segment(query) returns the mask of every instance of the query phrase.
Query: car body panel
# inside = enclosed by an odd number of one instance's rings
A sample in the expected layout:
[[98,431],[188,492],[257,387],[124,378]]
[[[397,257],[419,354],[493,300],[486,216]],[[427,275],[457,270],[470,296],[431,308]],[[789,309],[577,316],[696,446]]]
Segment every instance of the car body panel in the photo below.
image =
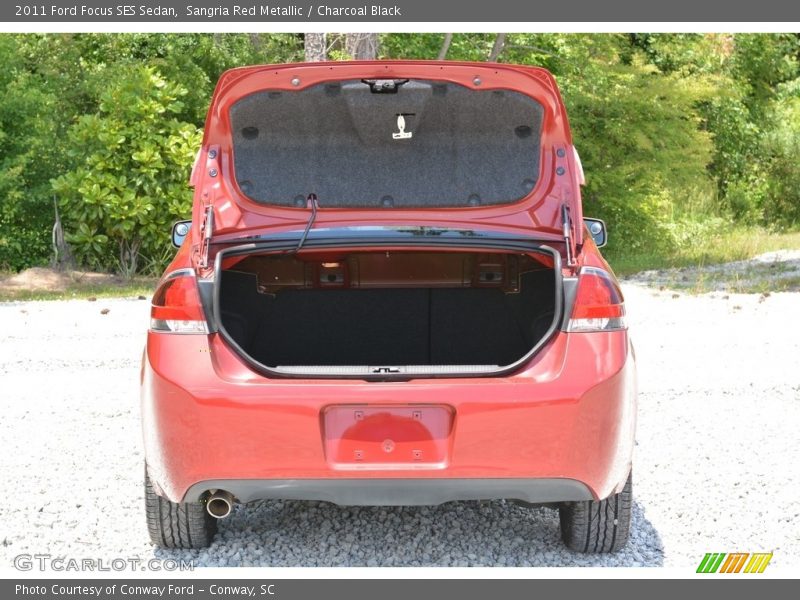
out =
[[[362,381],[269,379],[249,369],[217,336],[176,336],[150,332],[143,371],[143,419],[149,468],[166,496],[179,502],[194,483],[209,479],[464,478],[571,478],[585,483],[596,498],[604,498],[624,483],[630,466],[635,422],[635,373],[627,332],[560,334],[527,367],[511,377],[478,379],[416,380],[404,382],[367,383]],[[393,468],[335,469],[327,462],[321,416],[330,406],[377,406],[446,406],[454,412],[447,463],[439,468]]]
[[[324,482],[364,482],[381,499],[391,490],[393,502],[491,497],[500,490],[523,495],[538,487],[524,482],[565,482],[565,486],[547,487],[546,501],[583,499],[579,487],[598,500],[622,490],[631,468],[636,416],[636,380],[633,350],[627,331],[566,333],[562,325],[538,352],[508,375],[477,378],[455,377],[401,381],[282,378],[255,371],[215,331],[208,335],[178,335],[149,331],[142,367],[142,420],[148,472],[158,493],[175,502],[192,500],[225,481],[237,482],[245,500],[261,497],[291,497],[290,482],[298,497],[326,498]],[[203,143],[192,174],[195,195],[191,230],[165,273],[191,267],[208,284],[212,283],[217,250],[243,241],[298,237],[310,223],[311,210],[258,204],[242,196],[233,176],[228,108],[243,95],[265,89],[293,90],[331,79],[382,77],[441,79],[473,87],[478,77],[481,89],[513,89],[532,95],[545,106],[540,173],[536,186],[525,199],[510,205],[463,208],[416,208],[412,210],[318,209],[312,235],[370,227],[417,228],[421,231],[481,231],[484,235],[534,240],[551,246],[561,254],[566,320],[581,265],[610,269],[583,226],[580,190],[584,175],[571,138],[567,116],[553,77],[543,69],[484,63],[402,61],[271,65],[230,70],[222,76],[214,93]],[[451,414],[450,426],[428,450],[442,453],[428,464],[379,461],[357,467],[330,460],[330,441],[325,438],[325,413],[335,407],[350,409],[382,406],[403,415],[417,407],[440,407]],[[443,482],[435,493],[421,495],[419,482]],[[568,206],[571,229],[566,239],[562,210]],[[410,490],[405,497],[392,481],[408,480]],[[563,498],[549,498],[554,489],[569,490]],[[213,213],[213,231],[204,226],[208,212]],[[351,493],[330,494],[330,498],[354,498]],[[426,248],[426,235],[420,235],[420,249]],[[480,481],[501,482],[494,488]],[[391,243],[375,247],[393,249]]]

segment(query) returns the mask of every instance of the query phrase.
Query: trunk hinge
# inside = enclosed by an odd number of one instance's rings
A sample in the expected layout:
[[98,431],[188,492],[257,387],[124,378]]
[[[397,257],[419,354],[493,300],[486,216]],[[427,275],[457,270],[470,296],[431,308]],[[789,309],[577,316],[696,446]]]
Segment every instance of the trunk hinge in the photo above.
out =
[[306,240],[310,230],[314,224],[317,216],[318,202],[318,198],[316,194],[312,193],[307,198],[307,206],[310,202],[311,213],[309,219],[298,243],[296,247],[291,253],[295,254],[300,251]]
[[208,268],[208,257],[210,244],[210,240],[213,234],[214,216],[213,206],[208,206],[205,212],[205,216],[201,226],[200,232],[202,237],[200,249],[200,255],[199,266],[202,268]]
[[569,208],[567,204],[562,204],[561,210],[562,218],[563,235],[566,243],[566,264],[571,267],[576,265],[574,241],[572,234],[572,222]]

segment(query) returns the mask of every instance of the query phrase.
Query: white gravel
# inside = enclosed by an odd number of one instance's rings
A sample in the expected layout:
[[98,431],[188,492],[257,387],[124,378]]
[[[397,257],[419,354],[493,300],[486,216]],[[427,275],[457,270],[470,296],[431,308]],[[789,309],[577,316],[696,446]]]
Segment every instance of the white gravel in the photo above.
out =
[[0,303],[0,434],[4,447],[0,461],[6,490],[0,509],[0,567],[10,567],[16,554],[45,552],[71,558],[193,558],[198,566],[474,565],[545,566],[578,565],[695,567],[705,552],[774,551],[773,568],[800,565],[800,507],[797,502],[800,410],[800,330],[797,325],[800,294],[687,296],[630,283],[624,285],[639,366],[640,406],[634,489],[636,499],[632,542],[616,555],[586,556],[570,553],[560,545],[557,511],[524,509],[508,502],[454,503],[434,508],[344,508],[318,503],[290,502],[260,503],[239,509],[222,523],[213,547],[199,552],[170,552],[152,549],[147,540],[142,507],[142,455],[138,413],[138,376],[149,302],[129,300]]
[[778,287],[783,290],[799,291],[800,287],[800,250],[789,250],[785,249],[763,253],[750,259],[737,261],[724,264],[642,271],[627,278],[628,283],[641,283],[657,287],[676,287],[697,292],[710,291],[720,291],[749,292],[767,290]]

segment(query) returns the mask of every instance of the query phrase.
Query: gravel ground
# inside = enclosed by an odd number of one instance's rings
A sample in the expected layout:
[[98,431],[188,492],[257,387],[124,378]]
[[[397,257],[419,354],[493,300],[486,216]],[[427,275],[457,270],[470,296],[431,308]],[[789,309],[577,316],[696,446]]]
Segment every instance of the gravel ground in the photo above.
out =
[[142,455],[138,416],[138,371],[149,307],[146,301],[120,300],[0,303],[0,436],[5,446],[0,465],[8,488],[0,508],[0,567],[10,567],[15,555],[42,552],[73,558],[193,558],[198,566],[476,565],[541,566],[673,566],[693,569],[707,551],[774,551],[773,568],[800,566],[800,508],[797,499],[799,452],[797,428],[800,421],[800,338],[796,324],[800,293],[687,295],[632,282],[624,285],[639,366],[640,405],[634,491],[636,497],[632,539],[625,550],[615,555],[586,556],[570,553],[561,546],[556,510],[522,508],[508,502],[454,503],[434,508],[341,508],[321,503],[289,502],[260,503],[241,508],[223,522],[212,548],[194,553],[154,550],[147,541],[142,505]]
[[657,270],[646,270],[631,276],[626,280],[630,283],[642,283],[650,286],[682,289],[696,293],[717,291],[744,292],[800,291],[800,250],[778,250],[764,253],[753,258],[719,265],[697,266]]

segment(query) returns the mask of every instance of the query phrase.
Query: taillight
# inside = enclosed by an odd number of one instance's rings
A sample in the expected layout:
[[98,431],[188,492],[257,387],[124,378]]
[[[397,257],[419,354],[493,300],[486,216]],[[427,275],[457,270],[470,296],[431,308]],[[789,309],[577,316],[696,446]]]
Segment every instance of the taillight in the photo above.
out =
[[187,334],[208,334],[208,329],[198,291],[195,274],[191,269],[182,269],[169,274],[156,291],[152,300],[150,327],[151,331]]
[[568,327],[569,332],[584,332],[605,331],[626,329],[624,299],[619,288],[609,273],[599,268],[593,267],[583,267],[580,272],[578,285],[571,318]]

